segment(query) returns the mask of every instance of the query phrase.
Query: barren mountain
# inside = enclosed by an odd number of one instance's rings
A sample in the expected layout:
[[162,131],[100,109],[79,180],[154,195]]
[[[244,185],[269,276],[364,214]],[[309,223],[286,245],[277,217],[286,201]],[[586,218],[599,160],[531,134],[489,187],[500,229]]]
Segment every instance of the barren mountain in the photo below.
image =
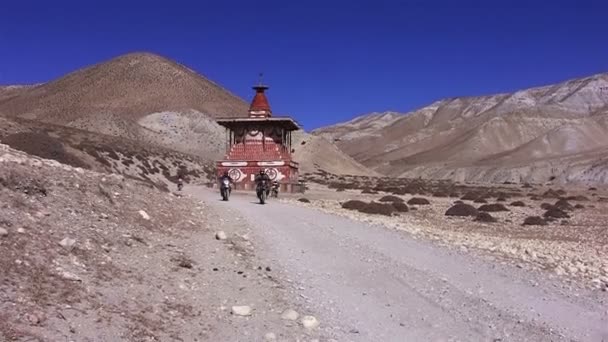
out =
[[608,153],[608,74],[599,74],[587,78],[571,80],[555,85],[529,89],[510,94],[444,99],[408,114],[376,113],[356,118],[348,122],[316,130],[312,133],[334,140],[340,148],[366,166],[388,175],[414,177],[452,179],[462,181],[497,182],[545,182],[550,180],[565,181],[608,182],[608,167],[600,157]]
[[162,57],[146,53],[133,53],[76,71],[51,82],[9,93],[15,96],[0,96],[0,114],[67,126],[166,147],[187,153],[214,159],[220,157],[223,144],[219,139],[221,130],[211,119],[215,117],[246,115],[248,103],[182,65]]
[[[218,117],[238,117],[247,115],[248,103],[190,69],[166,58],[148,53],[133,53],[76,71],[49,83],[27,86],[0,86],[0,115],[13,120],[29,120],[39,128],[52,123],[55,130],[60,130],[57,125],[64,126],[101,134],[100,140],[108,140],[107,136],[117,137],[127,145],[157,146],[202,158],[209,161],[221,158],[225,152],[225,131],[213,120]],[[301,163],[303,170],[325,169],[337,174],[346,173],[358,174],[368,172],[365,167],[355,161],[330,143],[328,148],[312,144],[305,148],[298,148],[295,157]],[[74,131],[66,131],[64,135],[71,136]],[[5,132],[4,137],[16,132]],[[302,159],[298,154],[303,151]]]

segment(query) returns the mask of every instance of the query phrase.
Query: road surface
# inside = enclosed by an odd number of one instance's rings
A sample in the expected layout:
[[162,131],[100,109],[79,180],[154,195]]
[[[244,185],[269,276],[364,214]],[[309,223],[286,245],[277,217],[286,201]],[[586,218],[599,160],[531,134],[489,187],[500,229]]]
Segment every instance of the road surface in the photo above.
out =
[[251,228],[251,239],[255,243],[258,257],[266,259],[282,271],[302,298],[306,298],[321,319],[322,326],[342,341],[608,341],[608,308],[597,298],[608,297],[606,293],[591,293],[566,289],[545,275],[530,272],[499,261],[493,261],[463,251],[439,247],[429,242],[417,240],[403,233],[354,221],[301,206],[285,204],[271,198],[266,205],[259,205],[253,195],[234,194],[228,202],[219,201],[219,195],[207,189],[193,188],[188,192],[209,204],[227,219],[245,220]]

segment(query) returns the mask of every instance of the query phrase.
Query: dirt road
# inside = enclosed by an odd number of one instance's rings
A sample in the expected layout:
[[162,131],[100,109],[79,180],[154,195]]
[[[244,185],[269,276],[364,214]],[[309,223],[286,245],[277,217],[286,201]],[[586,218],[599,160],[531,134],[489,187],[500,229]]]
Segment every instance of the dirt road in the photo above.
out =
[[554,279],[464,250],[443,248],[382,227],[373,226],[306,208],[287,204],[271,199],[267,205],[257,205],[253,195],[234,194],[229,202],[221,202],[217,193],[201,188],[189,189],[194,196],[205,201],[228,219],[246,220],[251,228],[250,236],[259,257],[274,265],[280,275],[279,280],[291,288],[293,294],[319,316],[322,330],[343,341],[608,341],[608,307],[604,305],[606,293],[567,289]]

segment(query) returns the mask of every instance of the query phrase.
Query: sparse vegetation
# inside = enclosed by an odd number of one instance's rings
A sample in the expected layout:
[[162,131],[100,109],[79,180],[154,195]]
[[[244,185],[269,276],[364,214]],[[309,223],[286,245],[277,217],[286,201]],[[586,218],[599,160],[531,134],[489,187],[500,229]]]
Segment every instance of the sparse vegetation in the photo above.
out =
[[403,202],[405,201],[401,198],[393,195],[386,195],[379,199],[380,202]]
[[524,202],[522,201],[515,201],[510,204],[510,205],[516,207],[524,207],[526,206]]
[[526,217],[523,223],[523,225],[527,225],[542,226],[547,225],[547,223],[542,217],[536,216],[528,216],[530,217]]
[[418,197],[414,197],[407,201],[407,204],[412,205],[430,205],[430,202],[425,198]]
[[447,210],[445,214],[447,216],[469,216],[476,217],[479,213],[477,209],[471,205],[465,204],[456,204]]
[[490,212],[496,212],[505,211],[509,211],[509,209],[502,204],[497,203],[495,204],[489,204],[483,205],[478,208],[479,211]]
[[486,212],[479,212],[477,216],[475,217],[474,221],[481,222],[493,223],[498,221],[497,219],[490,214]]

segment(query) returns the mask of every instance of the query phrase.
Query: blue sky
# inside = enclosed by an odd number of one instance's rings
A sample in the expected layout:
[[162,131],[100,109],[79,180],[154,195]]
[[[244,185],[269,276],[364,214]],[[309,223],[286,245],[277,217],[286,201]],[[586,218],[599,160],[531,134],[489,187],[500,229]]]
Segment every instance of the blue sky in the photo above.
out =
[[149,51],[171,58],[190,67],[247,100],[252,96],[251,86],[261,70],[270,86],[269,98],[275,114],[291,114],[308,129],[346,120],[361,114],[389,110],[407,112],[445,97],[479,95],[510,91],[608,71],[608,1],[390,1],[386,0],[364,1],[320,0],[299,1],[277,0],[167,1],[23,1],[0,1],[0,84],[31,83],[49,81],[76,69],[133,51]]

